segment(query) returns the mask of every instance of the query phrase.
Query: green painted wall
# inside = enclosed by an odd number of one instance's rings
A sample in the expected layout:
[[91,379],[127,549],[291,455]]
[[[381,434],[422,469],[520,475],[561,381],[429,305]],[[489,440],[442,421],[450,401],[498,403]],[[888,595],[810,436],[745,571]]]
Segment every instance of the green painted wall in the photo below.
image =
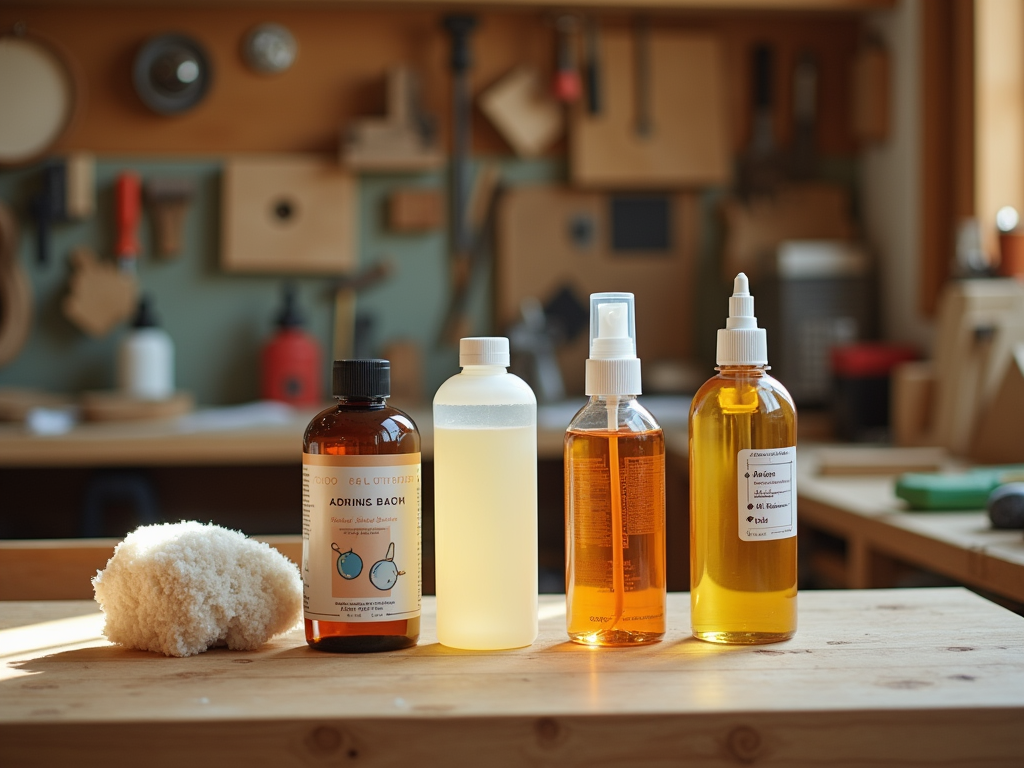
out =
[[[97,160],[96,176],[97,212],[91,220],[53,225],[51,258],[45,266],[37,263],[35,224],[28,215],[28,202],[42,182],[39,166],[0,172],[0,199],[13,208],[22,225],[19,258],[33,285],[36,312],[31,336],[18,357],[0,370],[0,386],[34,388],[65,393],[114,388],[116,348],[126,329],[119,328],[100,340],[87,336],[64,317],[61,306],[69,278],[68,255],[76,245],[89,245],[103,258],[111,258],[114,244],[113,184],[117,173],[131,168],[146,177],[195,178],[199,187],[185,224],[182,254],[169,261],[153,256],[153,234],[147,209],[139,232],[144,251],[137,271],[142,290],[152,295],[161,323],[175,340],[177,388],[193,393],[201,405],[223,405],[251,401],[259,396],[259,350],[272,333],[283,276],[242,276],[222,272],[219,267],[219,162],[209,160],[116,158]],[[398,187],[418,185],[445,187],[445,173],[412,175],[377,175],[361,177],[359,185],[359,262],[365,267],[386,256],[396,266],[392,278],[360,295],[357,312],[371,316],[370,354],[379,354],[385,344],[400,338],[420,343],[424,365],[424,397],[429,398],[444,379],[457,372],[457,349],[436,344],[448,298],[447,229],[416,235],[396,235],[385,230],[384,215],[387,194]],[[333,282],[332,278],[294,278],[308,330],[320,341],[324,352],[323,382],[328,393],[333,312]],[[565,173],[561,163],[502,160],[503,179],[512,184],[557,180]],[[471,311],[474,334],[490,334],[491,277],[488,269],[472,286]]]

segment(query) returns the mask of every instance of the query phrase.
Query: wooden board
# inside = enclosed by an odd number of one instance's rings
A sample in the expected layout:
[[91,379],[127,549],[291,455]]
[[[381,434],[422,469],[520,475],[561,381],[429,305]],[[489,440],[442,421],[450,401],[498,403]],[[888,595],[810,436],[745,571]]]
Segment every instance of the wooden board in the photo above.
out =
[[[537,185],[513,188],[502,197],[498,219],[498,234],[496,314],[498,327],[503,331],[520,319],[520,303],[525,297],[534,297],[545,303],[564,285],[570,286],[580,301],[587,305],[592,291],[627,291],[635,294],[638,355],[649,363],[659,359],[685,359],[691,350],[693,268],[697,236],[697,205],[693,195],[678,193],[670,196],[671,241],[668,250],[655,252],[612,250],[609,215],[610,197],[596,192],[584,192],[558,187]],[[579,338],[559,351],[560,365],[568,393],[583,392],[584,362],[588,355],[589,335],[585,329]],[[590,244],[582,247],[572,239],[572,227],[578,221],[588,221],[592,227]]]
[[402,765],[442,755],[444,766],[603,765],[627,766],[868,765],[1019,766],[1024,758],[1019,726],[1024,716],[1024,619],[961,589],[802,592],[800,629],[793,640],[772,646],[724,648],[689,638],[688,595],[670,594],[666,640],[644,648],[593,650],[566,642],[563,596],[541,597],[541,635],[531,647],[506,652],[461,652],[436,643],[434,599],[425,598],[421,644],[404,652],[342,656],[309,650],[299,627],[252,652],[216,650],[185,659],[111,647],[102,637],[102,618],[92,602],[8,603],[0,606],[0,635],[5,662],[0,701],[0,736],[6,762],[16,765],[136,765],[143,756],[148,766]]
[[311,155],[267,155],[231,158],[225,163],[222,180],[221,265],[228,272],[335,274],[351,272],[356,266],[356,197],[354,177],[332,159]]
[[[592,188],[672,188],[725,183],[731,175],[725,107],[725,81],[719,40],[713,35],[654,29],[638,53],[638,38],[627,30],[605,30],[600,34],[602,112],[592,115],[582,102],[576,104],[572,115],[570,141],[570,168],[573,185]],[[649,110],[650,130],[643,136],[637,127],[638,111]],[[639,85],[638,67],[647,72],[646,85]],[[646,56],[646,63],[638,63],[639,56]]]
[[1018,344],[1008,362],[996,391],[981,411],[972,443],[971,458],[980,463],[1014,463],[1024,461],[1024,363],[1024,344]]
[[190,412],[194,407],[194,399],[190,392],[177,392],[164,399],[158,400],[146,400],[130,396],[118,391],[86,391],[81,396],[82,417],[88,421],[124,421],[172,418]]

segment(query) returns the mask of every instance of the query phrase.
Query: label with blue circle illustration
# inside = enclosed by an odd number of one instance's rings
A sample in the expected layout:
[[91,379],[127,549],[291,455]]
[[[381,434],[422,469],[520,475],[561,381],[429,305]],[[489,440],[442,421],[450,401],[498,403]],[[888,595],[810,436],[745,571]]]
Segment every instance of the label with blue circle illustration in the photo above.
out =
[[304,618],[320,621],[360,622],[401,620],[420,616],[421,595],[421,457],[417,454],[356,456],[303,454],[303,558]]
[[793,537],[797,535],[796,506],[796,447],[792,446],[772,449],[741,449],[737,455],[738,529],[739,538],[744,541],[767,541]]

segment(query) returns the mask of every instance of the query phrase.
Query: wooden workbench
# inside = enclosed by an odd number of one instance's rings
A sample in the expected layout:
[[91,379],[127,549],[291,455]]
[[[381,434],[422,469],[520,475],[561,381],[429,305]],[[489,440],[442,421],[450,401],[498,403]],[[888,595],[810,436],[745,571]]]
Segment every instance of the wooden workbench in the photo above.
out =
[[103,765],[193,766],[443,766],[600,765],[604,766],[865,765],[1021,766],[1024,762],[1024,619],[960,588],[801,593],[800,629],[794,640],[767,647],[719,647],[689,638],[687,594],[670,594],[669,632],[664,642],[649,647],[592,650],[566,642],[562,596],[542,597],[540,637],[532,647],[506,652],[462,652],[436,644],[432,599],[425,599],[424,631],[419,647],[395,653],[342,656],[311,651],[297,629],[252,652],[216,650],[184,660],[112,647],[101,636],[102,619],[92,601],[0,603],[0,761],[6,766]]
[[824,476],[817,473],[814,450],[801,451],[798,481],[798,516],[802,535],[816,529],[845,541],[845,556],[837,568],[830,569],[837,585],[856,589],[891,586],[901,564],[906,564],[947,577],[959,583],[1024,604],[1024,534],[1019,530],[993,530],[985,510],[933,512],[913,511],[894,494],[896,475],[842,476]]

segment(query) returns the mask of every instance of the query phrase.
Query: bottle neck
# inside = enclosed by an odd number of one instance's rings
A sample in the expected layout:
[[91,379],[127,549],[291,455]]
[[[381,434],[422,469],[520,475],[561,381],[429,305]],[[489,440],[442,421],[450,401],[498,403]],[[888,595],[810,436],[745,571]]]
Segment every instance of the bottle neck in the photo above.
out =
[[489,376],[502,375],[507,373],[507,368],[500,365],[466,365],[462,367],[462,374],[472,376]]
[[363,396],[335,395],[335,399],[339,407],[354,408],[381,409],[387,405],[385,396],[375,397]]
[[726,364],[717,366],[715,369],[719,372],[719,376],[730,378],[738,377],[757,378],[767,375],[768,365],[746,365]]

